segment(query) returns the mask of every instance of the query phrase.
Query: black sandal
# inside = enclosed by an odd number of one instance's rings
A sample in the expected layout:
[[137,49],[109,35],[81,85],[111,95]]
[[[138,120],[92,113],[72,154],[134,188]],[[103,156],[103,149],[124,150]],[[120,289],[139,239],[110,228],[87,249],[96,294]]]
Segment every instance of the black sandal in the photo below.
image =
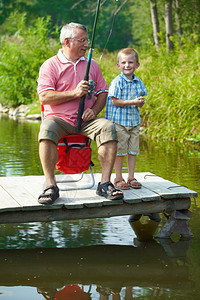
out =
[[[59,198],[59,188],[57,186],[51,185],[47,187],[46,187],[43,192],[38,198],[38,201],[40,204],[44,204],[49,205],[47,204],[52,204],[57,200],[55,199]],[[48,194],[44,193],[49,190],[53,190],[53,192]],[[45,199],[40,199],[42,198],[47,198]]]
[[[102,184],[98,183],[98,186],[96,192],[97,195],[102,196],[110,200],[114,200],[123,199],[123,194],[120,189],[115,188],[113,184],[109,181],[107,182],[106,182]],[[121,194],[118,194],[114,195],[112,194],[116,192],[121,192]]]

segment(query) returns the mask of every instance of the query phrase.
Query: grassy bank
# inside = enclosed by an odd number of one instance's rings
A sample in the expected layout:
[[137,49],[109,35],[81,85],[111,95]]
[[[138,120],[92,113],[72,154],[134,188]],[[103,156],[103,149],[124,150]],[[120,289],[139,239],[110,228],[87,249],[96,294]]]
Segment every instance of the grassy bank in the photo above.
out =
[[[200,142],[200,79],[200,45],[197,41],[197,37],[192,37],[190,41],[182,41],[182,47],[175,43],[175,48],[170,54],[166,54],[165,44],[161,47],[158,53],[154,50],[154,45],[149,45],[149,51],[137,49],[140,57],[140,68],[136,71],[136,75],[142,79],[147,88],[148,94],[145,106],[140,109],[143,125],[143,132],[151,138],[157,138],[167,140],[174,140],[183,141],[188,140]],[[49,39],[48,34],[48,20],[38,19],[35,25],[27,29],[25,25],[24,16],[22,15],[18,23],[18,30],[14,37],[5,37],[1,40],[0,57],[1,61],[0,68],[0,102],[4,105],[16,107],[22,104],[33,104],[34,111],[30,113],[39,113],[39,104],[35,108],[35,104],[38,100],[36,91],[37,85],[37,79],[40,66],[46,59],[55,54],[60,46],[56,39]],[[101,52],[93,55],[94,59],[99,63],[108,86],[112,79],[119,74],[119,70],[116,65],[116,59],[117,53],[105,53],[101,58]],[[100,114],[103,116],[105,111]]]
[[[140,110],[143,124],[145,125],[143,132],[152,138],[160,138],[166,140],[177,140],[181,142],[187,140],[200,141],[200,53],[200,44],[190,43],[181,49],[177,47],[174,51],[167,55],[164,47],[156,54],[154,50],[142,53],[139,49],[140,59],[140,68],[135,72],[137,76],[141,78],[147,87],[148,95],[146,103]],[[108,84],[120,72],[116,66],[116,57],[117,53],[112,53],[102,58],[100,64]]]
[[[142,132],[150,138],[154,139],[171,140],[176,140],[180,142],[189,141],[200,142],[200,54],[200,44],[190,44],[190,46],[175,50],[171,53],[166,55],[165,49],[161,50],[159,54],[152,51],[140,53],[140,66],[135,74],[142,79],[146,86],[148,93],[146,104],[140,109],[142,121],[144,127]],[[119,70],[116,64],[116,59],[117,53],[108,53],[101,57],[98,53],[93,56],[100,65],[104,76],[108,85],[110,84],[111,80],[119,74]],[[100,114],[104,117],[105,109]],[[34,113],[37,111],[34,106]]]

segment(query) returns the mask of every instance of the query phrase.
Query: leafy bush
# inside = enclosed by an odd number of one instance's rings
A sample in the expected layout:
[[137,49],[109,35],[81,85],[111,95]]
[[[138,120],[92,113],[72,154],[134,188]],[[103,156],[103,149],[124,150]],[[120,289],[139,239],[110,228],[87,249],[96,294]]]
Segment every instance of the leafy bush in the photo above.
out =
[[59,46],[53,40],[49,39],[49,31],[50,19],[38,18],[33,26],[26,27],[26,15],[15,12],[10,18],[10,24],[14,23],[14,20],[17,20],[16,25],[16,33],[12,36],[4,36],[1,40],[0,61],[1,59],[0,68],[0,102],[5,105],[16,107],[22,104],[28,104],[34,102],[37,96],[36,92],[38,72],[41,65],[47,58],[55,54],[55,49]]
[[200,125],[199,121],[200,117],[200,96],[199,92],[200,64],[200,45],[197,43],[193,43],[188,41],[183,44],[181,48],[177,45],[173,51],[166,56],[165,50],[153,55],[146,53],[143,57],[141,68],[139,68],[138,73],[147,86],[148,92],[148,100],[145,106],[141,111],[143,121],[147,123],[146,133],[154,137],[158,136],[164,139],[169,139],[182,141],[191,138],[195,138],[200,131]]
[[[194,38],[190,41],[182,39],[182,47],[180,48],[178,42],[174,41],[175,49],[166,55],[166,45],[163,43],[157,53],[152,45],[148,51],[139,49],[140,66],[135,73],[146,85],[148,94],[146,104],[140,109],[143,126],[143,133],[154,139],[157,138],[183,141],[187,140],[200,141],[199,135],[200,129],[200,85],[199,81],[200,75],[200,46]],[[100,61],[100,66],[107,83],[110,84],[111,80],[119,74],[120,72],[116,65],[117,52],[106,53]],[[101,115],[103,116],[104,110]],[[98,61],[98,55],[96,55]]]
[[[162,43],[158,52],[156,52],[153,45],[149,44],[149,50],[137,49],[140,57],[140,68],[136,70],[136,75],[141,78],[147,88],[148,94],[145,106],[140,109],[143,124],[144,124],[143,132],[152,138],[169,139],[183,141],[187,140],[199,142],[200,138],[199,131],[200,133],[200,86],[199,82],[200,74],[200,47],[197,36],[193,36],[189,41],[182,38],[180,47],[180,42],[173,36],[174,50],[167,54],[164,42]],[[37,86],[37,79],[40,66],[46,59],[54,55],[60,46],[57,29],[51,33],[51,37],[53,34],[56,40],[50,39],[50,19],[38,18],[34,24],[28,27],[26,25],[26,14],[14,13],[10,19],[11,32],[15,32],[15,35],[2,37],[0,55],[0,101],[3,105],[7,105],[16,107],[22,104],[34,103],[37,98],[36,90]],[[99,63],[105,79],[108,85],[120,72],[116,65],[117,52],[106,52],[102,55],[100,51],[99,53],[93,53],[93,58]],[[104,116],[105,108],[100,115]]]

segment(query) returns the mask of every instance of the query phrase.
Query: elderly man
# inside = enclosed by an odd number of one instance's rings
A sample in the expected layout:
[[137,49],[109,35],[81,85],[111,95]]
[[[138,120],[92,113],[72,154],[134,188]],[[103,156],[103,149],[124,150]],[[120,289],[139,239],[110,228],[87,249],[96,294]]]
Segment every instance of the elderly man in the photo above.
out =
[[[53,204],[59,196],[59,190],[56,184],[55,177],[55,168],[58,158],[57,145],[60,138],[67,134],[76,134],[76,127],[77,114],[81,96],[88,95],[89,84],[88,81],[83,80],[87,63],[87,59],[85,55],[88,46],[88,37],[86,27],[80,24],[74,23],[64,25],[61,31],[60,38],[62,46],[57,55],[45,61],[40,70],[38,81],[38,91],[40,103],[44,106],[44,120],[41,125],[39,136],[39,154],[46,181],[46,187],[43,192],[38,198],[38,202],[42,204]],[[107,86],[100,69],[96,62],[92,59],[90,68],[89,77],[95,83],[96,99],[93,93],[91,99],[86,98],[84,110],[82,117],[83,122],[79,134],[83,134],[96,142],[98,147],[98,157],[102,170],[101,182],[98,183],[96,194],[111,200],[119,199],[123,198],[123,193],[114,187],[110,180],[115,158],[117,145],[117,136],[113,123],[97,116],[105,105],[107,96]]]

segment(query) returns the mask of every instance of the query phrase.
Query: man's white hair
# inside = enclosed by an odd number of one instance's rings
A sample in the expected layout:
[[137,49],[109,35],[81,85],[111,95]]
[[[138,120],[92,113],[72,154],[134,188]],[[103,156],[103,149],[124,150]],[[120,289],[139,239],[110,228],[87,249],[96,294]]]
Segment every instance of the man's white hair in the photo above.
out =
[[64,44],[64,40],[67,38],[74,38],[76,36],[75,29],[78,28],[83,30],[87,32],[87,28],[83,25],[78,23],[75,23],[71,22],[71,23],[64,25],[61,30],[60,35],[60,41],[63,46]]

